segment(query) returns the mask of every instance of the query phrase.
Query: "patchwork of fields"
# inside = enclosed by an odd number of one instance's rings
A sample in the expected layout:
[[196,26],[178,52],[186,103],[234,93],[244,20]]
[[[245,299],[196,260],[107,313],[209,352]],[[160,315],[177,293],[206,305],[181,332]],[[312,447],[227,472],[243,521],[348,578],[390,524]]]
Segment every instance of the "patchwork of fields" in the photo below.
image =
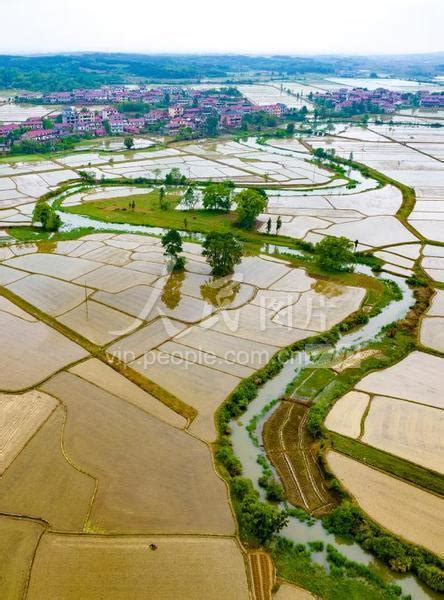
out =
[[[281,348],[330,329],[363,306],[367,292],[361,287],[320,283],[303,269],[268,255],[245,256],[230,277],[214,281],[199,244],[184,243],[185,273],[170,273],[159,237],[109,231],[63,241],[0,246],[0,339],[4,350],[0,382],[0,577],[6,598],[97,598],[106,580],[106,598],[119,598],[130,589],[133,598],[155,597],[184,599],[192,588],[194,598],[247,598],[252,584],[251,561],[240,544],[227,486],[215,469],[211,444],[217,439],[215,412],[242,380],[267,364]],[[419,324],[417,349],[389,368],[371,372],[335,402],[324,423],[330,432],[443,476],[444,398],[441,381],[444,340],[444,226],[443,142],[433,127],[371,125],[364,127],[336,126],[334,136],[307,138],[309,146],[335,150],[338,155],[363,163],[414,189],[417,201],[411,213],[400,219],[403,193],[395,183],[382,186],[353,172],[357,187],[347,187],[348,180],[310,162],[307,148],[298,140],[275,140],[261,148],[254,141],[191,142],[161,150],[106,154],[97,148],[43,160],[0,164],[0,227],[29,223],[37,198],[78,176],[79,169],[114,178],[161,177],[177,166],[186,177],[200,181],[232,179],[237,185],[260,185],[268,190],[268,207],[258,218],[260,233],[281,217],[281,235],[316,242],[326,235],[347,236],[362,250],[372,250],[390,273],[409,278],[419,264],[436,293]],[[326,456],[329,469],[373,520],[400,537],[442,556],[444,531],[442,497],[332,450]],[[311,438],[295,448],[294,432],[304,426],[306,409],[288,401],[274,414],[287,420],[278,437],[271,424],[265,431],[274,444],[275,462],[290,501],[313,512],[333,504],[321,481],[309,476],[318,468],[311,452]],[[142,189],[125,181],[112,189],[98,186],[67,196],[66,206],[139,195]],[[298,469],[313,487],[313,497],[303,499],[287,460],[296,466],[301,447],[310,466]],[[280,87],[249,86],[248,93],[269,103],[281,95]],[[275,598],[309,597],[283,584]],[[355,366],[346,360],[334,370],[339,373]],[[288,96],[300,107],[303,98]]]

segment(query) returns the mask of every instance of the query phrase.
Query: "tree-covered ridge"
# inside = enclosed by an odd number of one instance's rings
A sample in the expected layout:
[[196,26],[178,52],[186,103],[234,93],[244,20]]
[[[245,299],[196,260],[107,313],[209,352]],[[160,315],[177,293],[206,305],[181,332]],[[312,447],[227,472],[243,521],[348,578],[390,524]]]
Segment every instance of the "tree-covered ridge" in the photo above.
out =
[[444,58],[442,54],[398,57],[367,57],[333,56],[302,57],[292,56],[198,55],[148,55],[113,53],[79,53],[41,56],[0,56],[0,89],[23,89],[37,91],[67,91],[81,87],[96,87],[106,84],[116,84],[133,81],[135,77],[151,81],[194,80],[211,77],[224,77],[229,78],[236,74],[248,79],[253,71],[267,71],[276,75],[286,74],[295,76],[309,73],[327,75],[356,75],[360,69],[381,70],[398,76],[411,77],[434,77],[444,65]]

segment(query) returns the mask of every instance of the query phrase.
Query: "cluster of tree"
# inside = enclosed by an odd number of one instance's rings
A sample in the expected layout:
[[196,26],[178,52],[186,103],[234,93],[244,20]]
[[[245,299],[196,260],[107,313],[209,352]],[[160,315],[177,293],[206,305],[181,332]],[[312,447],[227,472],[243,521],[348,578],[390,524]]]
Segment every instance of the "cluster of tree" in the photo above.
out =
[[236,205],[236,209],[238,216],[238,223],[240,227],[247,229],[251,229],[256,221],[257,216],[265,211],[268,203],[268,199],[264,190],[260,189],[245,189],[240,192],[233,198]]
[[44,142],[39,142],[35,140],[22,140],[13,142],[10,149],[10,154],[14,155],[15,154],[19,155],[24,154],[40,154],[53,152],[70,150],[83,138],[79,136],[71,136],[55,140]]
[[234,266],[240,263],[242,258],[243,248],[241,242],[230,233],[211,232],[207,234],[203,243],[203,254],[212,269],[212,274],[217,277],[223,277],[233,272]]
[[324,270],[330,272],[350,270],[351,266],[356,260],[354,250],[357,244],[344,237],[325,236],[315,247],[315,253],[318,265]]
[[416,78],[432,77],[441,73],[442,59],[439,54],[414,57],[354,57],[351,63],[349,57],[280,56],[222,55],[150,55],[115,53],[77,53],[72,55],[29,56],[0,56],[0,89],[21,89],[51,91],[71,90],[75,88],[92,88],[107,84],[119,84],[133,80],[134,76],[153,81],[159,80],[168,81],[191,80],[198,81],[202,78],[215,77],[229,78],[232,73],[244,73],[244,82],[251,78],[250,73],[267,71],[281,77],[308,73],[333,74],[342,74],[346,72],[351,76],[358,74],[361,68],[375,72],[382,71],[398,76]]
[[349,118],[357,115],[374,114],[380,114],[386,112],[380,106],[369,101],[354,101],[351,106],[343,107],[339,110],[337,110],[331,100],[320,98],[314,98],[315,106],[316,107],[314,112],[316,118],[325,118],[331,116]]
[[140,101],[126,101],[118,104],[117,108],[120,113],[131,113],[136,116],[140,115],[141,116],[146,113],[150,111],[152,108],[151,104]]
[[134,146],[134,141],[133,137],[129,136],[126,136],[124,139],[124,145],[127,150],[129,150],[133,148]]
[[183,185],[187,183],[187,179],[185,175],[182,174],[179,168],[176,167],[171,169],[169,173],[166,174],[165,179],[165,184],[170,185]]
[[279,121],[279,118],[264,111],[260,110],[248,113],[243,116],[241,126],[241,130],[246,131],[260,131],[264,128],[276,127]]
[[242,94],[236,87],[232,86],[227,87],[216,87],[206,90],[202,90],[201,93],[202,96],[209,96],[223,94],[227,96],[236,97],[240,97]]
[[56,212],[53,206],[44,201],[40,201],[36,203],[33,213],[32,218],[33,225],[35,223],[40,223],[43,230],[49,232],[53,232],[58,231],[61,225],[61,220],[59,216]]
[[444,563],[425,550],[400,541],[386,533],[366,518],[360,509],[349,502],[344,502],[324,519],[323,522],[328,531],[341,536],[358,541],[364,549],[371,552],[378,558],[390,566],[392,570],[405,573],[412,572],[416,574],[418,578],[434,590],[444,593]]
[[242,533],[245,538],[255,541],[261,545],[265,544],[271,540],[288,522],[288,516],[286,512],[280,510],[269,504],[261,502],[258,492],[254,489],[250,480],[240,477],[234,477],[231,482],[231,490],[234,498],[234,502]]
[[226,212],[230,211],[233,199],[234,183],[229,181],[218,183],[212,183],[205,187],[203,194],[203,205],[206,210],[214,210]]
[[198,134],[192,127],[188,126],[183,126],[178,129],[178,130],[174,136],[174,140],[177,141],[181,141],[190,140],[194,139],[198,137]]

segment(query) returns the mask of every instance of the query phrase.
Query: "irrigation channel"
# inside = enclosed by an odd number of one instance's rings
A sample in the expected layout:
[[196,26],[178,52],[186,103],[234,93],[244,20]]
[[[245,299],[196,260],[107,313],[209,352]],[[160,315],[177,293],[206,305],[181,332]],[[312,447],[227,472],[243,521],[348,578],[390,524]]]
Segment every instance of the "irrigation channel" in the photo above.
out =
[[[247,427],[251,420],[261,414],[265,407],[283,395],[289,383],[293,381],[300,370],[313,364],[312,359],[306,352],[299,352],[286,363],[278,375],[260,388],[258,395],[241,418],[231,423],[233,450],[242,463],[244,477],[250,478],[263,499],[266,492],[257,483],[262,474],[262,466],[256,461],[260,455],[266,460],[271,470],[280,478],[267,458],[262,439],[264,425],[278,408],[281,403],[275,403],[268,413],[261,415],[257,422],[256,430],[253,435],[258,440],[258,446],[255,445]],[[321,541],[334,546],[349,559],[372,567],[381,577],[400,586],[404,594],[410,594],[414,600],[438,599],[442,597],[428,588],[411,575],[396,574],[355,543],[351,543],[327,532],[318,518],[310,525],[291,516],[287,527],[282,531],[282,535],[297,543],[307,543],[313,541]],[[393,301],[378,315],[372,318],[366,325],[355,331],[342,337],[336,345],[335,349],[344,352],[361,350],[378,335],[383,327],[404,317],[414,302],[412,292],[402,278],[385,273],[384,278],[396,281],[402,292],[402,300]],[[106,223],[78,215],[63,212],[64,230],[69,230],[81,227],[91,227],[98,230],[108,230],[135,233],[144,233],[158,236],[167,231],[161,228],[123,224]],[[284,259],[286,254],[301,255],[296,249],[266,244],[260,249],[263,253],[274,255],[281,253]],[[329,569],[325,548],[324,551],[312,553],[313,560]],[[198,242],[204,238],[202,234],[182,231],[183,235]],[[357,265],[356,270],[368,275],[373,275],[369,269],[362,265]]]
[[[263,474],[262,467],[258,462],[258,456],[265,460],[278,479],[279,476],[267,457],[263,443],[264,426],[281,406],[281,402],[272,403],[282,397],[289,383],[293,381],[302,368],[314,366],[315,359],[303,350],[286,362],[278,375],[264,384],[242,417],[231,422],[231,436],[234,453],[242,462],[243,476],[250,479],[264,501],[266,492],[259,485],[258,481]],[[304,543],[320,541],[334,546],[349,559],[372,567],[381,577],[400,586],[404,594],[409,594],[416,600],[437,599],[441,596],[428,589],[412,575],[395,574],[370,554],[366,552],[357,544],[342,539],[325,530],[320,519],[315,519],[314,523],[302,522],[295,517],[290,517],[288,525],[281,531],[281,535],[296,543]],[[393,301],[378,315],[373,318],[364,326],[342,337],[335,346],[335,350],[340,352],[361,350],[380,333],[384,326],[404,317],[414,302],[412,292],[403,279],[395,276],[384,274],[384,278],[394,280],[402,291],[402,300]],[[311,554],[313,560],[329,569],[325,550]],[[256,430],[250,431],[246,428],[256,418]],[[365,267],[357,267],[360,272],[368,273]],[[282,502],[281,509],[289,508],[288,503]],[[263,412],[269,406],[269,411]]]
[[[262,466],[256,461],[260,456],[279,480],[279,475],[268,459],[263,444],[264,426],[283,403],[277,401],[302,368],[315,366],[315,359],[304,351],[297,353],[286,362],[278,375],[264,384],[241,418],[231,423],[233,449],[242,464],[243,475],[251,480],[263,499],[266,493],[259,485],[258,480],[263,475]],[[439,599],[441,595],[430,590],[413,576],[395,573],[356,544],[329,533],[324,528],[320,519],[315,518],[313,523],[302,522],[295,517],[290,517],[288,525],[280,534],[296,543],[322,541],[335,547],[349,559],[369,566],[384,579],[399,585],[405,595],[410,594],[414,600]],[[404,318],[414,301],[412,292],[402,278],[385,273],[383,277],[396,282],[402,292],[402,298],[392,302],[362,327],[341,337],[335,347],[335,351],[354,352],[364,349],[379,334],[384,326]],[[59,212],[63,222],[62,231],[68,231],[80,228],[91,228],[96,230],[146,234],[160,236],[168,230],[162,228],[139,225],[108,223],[71,213]],[[374,181],[364,178],[359,171],[353,170],[347,175],[357,181],[357,187],[349,190],[343,185],[321,189],[323,195],[334,195],[353,194],[376,187]],[[251,138],[244,145],[276,154],[295,155],[301,157],[302,153],[291,150],[257,144],[256,138]],[[296,249],[266,244],[260,251],[272,255],[277,253],[301,255]],[[85,186],[74,185],[52,200],[61,204],[74,193],[84,190]],[[313,560],[329,570],[326,549],[311,554]],[[305,195],[321,193],[319,189],[285,190],[284,194]],[[198,242],[204,239],[203,234],[180,231],[181,235]],[[359,264],[355,271],[374,276],[368,267]],[[256,418],[256,431],[248,431],[247,426]],[[280,194],[279,190],[270,190],[271,195]],[[280,508],[290,507],[284,501]],[[271,403],[270,411],[263,410]],[[94,187],[101,186],[99,181]]]

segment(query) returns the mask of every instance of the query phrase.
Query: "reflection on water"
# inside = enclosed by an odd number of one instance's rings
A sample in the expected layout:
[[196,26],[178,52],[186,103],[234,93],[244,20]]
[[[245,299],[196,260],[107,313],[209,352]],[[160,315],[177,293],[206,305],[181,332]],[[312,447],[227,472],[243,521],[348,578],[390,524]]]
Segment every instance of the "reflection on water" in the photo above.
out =
[[220,278],[214,278],[205,283],[200,286],[200,291],[201,297],[214,307],[221,308],[226,307],[233,303],[240,289],[240,283],[231,279],[228,277],[224,277]]
[[179,304],[181,300],[181,289],[186,275],[185,271],[181,270],[183,271],[172,272],[166,281],[162,291],[161,298],[162,302],[171,310],[175,309]]
[[43,241],[38,241],[36,244],[37,248],[37,252],[40,253],[51,254],[55,252],[57,248],[57,241],[45,240],[41,240]]
[[332,282],[324,280],[318,280],[312,285],[312,289],[316,292],[329,298],[330,298],[342,295],[344,292],[345,286]]

